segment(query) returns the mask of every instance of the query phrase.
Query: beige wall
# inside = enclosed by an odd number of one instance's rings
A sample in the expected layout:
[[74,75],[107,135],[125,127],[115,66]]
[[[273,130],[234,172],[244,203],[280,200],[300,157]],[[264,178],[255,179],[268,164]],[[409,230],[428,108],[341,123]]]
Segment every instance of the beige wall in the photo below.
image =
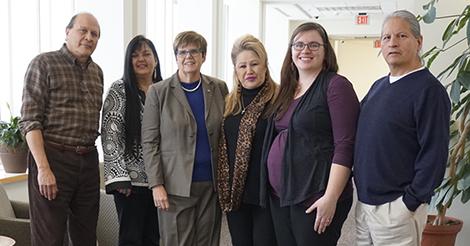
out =
[[336,38],[331,41],[336,53],[339,67],[339,73],[347,78],[351,81],[360,100],[365,96],[371,86],[378,78],[382,77],[388,73],[388,68],[380,53],[380,49],[373,46],[375,38],[346,39]]

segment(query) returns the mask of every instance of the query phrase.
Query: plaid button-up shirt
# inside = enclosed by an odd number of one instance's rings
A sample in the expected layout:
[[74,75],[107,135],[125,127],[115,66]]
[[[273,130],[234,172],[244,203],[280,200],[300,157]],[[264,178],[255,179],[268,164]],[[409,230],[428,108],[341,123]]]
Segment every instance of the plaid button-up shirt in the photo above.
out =
[[23,134],[36,129],[40,129],[45,140],[70,145],[93,145],[98,135],[100,111],[102,103],[103,83],[103,73],[100,67],[90,59],[86,65],[81,65],[78,61],[68,50],[64,44],[60,50],[41,54],[32,60],[26,72],[23,91],[20,126]]

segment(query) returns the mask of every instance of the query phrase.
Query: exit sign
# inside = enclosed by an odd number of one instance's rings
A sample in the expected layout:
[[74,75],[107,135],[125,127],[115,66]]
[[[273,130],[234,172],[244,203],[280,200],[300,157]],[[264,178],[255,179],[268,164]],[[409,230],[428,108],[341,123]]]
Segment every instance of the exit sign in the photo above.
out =
[[376,48],[381,48],[381,40],[380,39],[376,39],[375,41],[374,39],[374,43],[373,47]]
[[363,15],[359,14],[361,15],[356,15],[356,24],[361,25],[367,25],[368,23],[368,15]]

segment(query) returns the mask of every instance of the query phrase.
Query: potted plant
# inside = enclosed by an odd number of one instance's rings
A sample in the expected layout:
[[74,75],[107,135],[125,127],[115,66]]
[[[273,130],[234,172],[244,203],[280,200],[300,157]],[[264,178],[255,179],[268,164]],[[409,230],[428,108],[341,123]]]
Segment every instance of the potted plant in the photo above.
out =
[[[463,222],[455,218],[447,217],[446,212],[451,206],[454,199],[460,198],[462,203],[468,202],[470,197],[470,96],[470,5],[465,6],[462,12],[456,15],[441,17],[436,17],[436,9],[435,5],[439,0],[432,0],[422,8],[427,12],[424,16],[418,18],[428,24],[432,23],[438,18],[451,20],[442,34],[442,47],[435,46],[423,54],[427,67],[431,66],[437,57],[456,47],[462,47],[461,43],[466,42],[467,46],[457,55],[451,63],[438,74],[437,78],[446,83],[452,103],[450,131],[449,156],[447,166],[446,174],[443,181],[437,189],[431,203],[431,207],[435,207],[437,211],[437,215],[428,217],[428,223],[424,231],[422,245],[454,245],[457,233],[461,230]],[[465,37],[458,38],[463,29],[466,31]],[[431,238],[432,235],[437,235],[437,238]],[[448,242],[435,241],[442,239]]]
[[27,145],[22,134],[21,134],[19,126],[20,117],[15,117],[11,114],[11,110],[8,104],[7,106],[10,111],[10,122],[0,122],[0,156],[5,172],[10,173],[22,173],[26,171],[27,167],[26,157],[27,155]]

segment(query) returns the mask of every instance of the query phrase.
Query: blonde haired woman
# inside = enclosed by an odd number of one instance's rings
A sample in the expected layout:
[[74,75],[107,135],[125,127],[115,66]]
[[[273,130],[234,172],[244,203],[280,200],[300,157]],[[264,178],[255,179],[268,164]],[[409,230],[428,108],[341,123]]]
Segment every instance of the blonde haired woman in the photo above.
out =
[[260,197],[260,189],[266,186],[260,176],[260,169],[265,167],[260,165],[263,140],[267,122],[266,111],[267,106],[272,102],[275,96],[276,86],[271,77],[268,67],[267,54],[262,43],[256,38],[251,35],[245,35],[236,40],[232,48],[231,57],[234,66],[233,87],[231,93],[227,96],[221,138],[219,142],[218,183],[219,200],[222,210],[226,213],[233,246],[241,245],[245,246],[256,245],[276,245],[270,210],[267,202]]

